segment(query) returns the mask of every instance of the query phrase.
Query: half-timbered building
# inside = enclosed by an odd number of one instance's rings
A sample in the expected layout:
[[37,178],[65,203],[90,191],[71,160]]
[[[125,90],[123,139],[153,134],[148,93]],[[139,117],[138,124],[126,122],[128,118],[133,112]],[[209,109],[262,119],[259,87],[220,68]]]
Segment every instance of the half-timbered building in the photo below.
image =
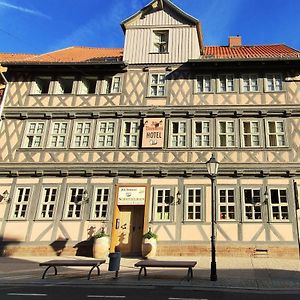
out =
[[220,163],[219,172],[216,181],[217,255],[253,255],[263,253],[274,256],[297,256],[299,251],[298,184],[300,180],[300,52],[282,44],[243,46],[241,36],[230,37],[227,46],[205,46],[199,21],[166,0],[155,0],[121,24],[125,36],[124,49],[72,47],[40,55],[16,55],[0,54],[1,65],[8,67],[6,92],[0,127],[0,232],[2,252],[8,254],[52,254],[56,250],[74,254],[96,232],[103,228],[111,236],[111,252],[117,248],[125,254],[140,254],[142,236],[150,227],[158,236],[158,255],[204,255],[210,252],[211,200],[211,184],[205,165],[213,153]]

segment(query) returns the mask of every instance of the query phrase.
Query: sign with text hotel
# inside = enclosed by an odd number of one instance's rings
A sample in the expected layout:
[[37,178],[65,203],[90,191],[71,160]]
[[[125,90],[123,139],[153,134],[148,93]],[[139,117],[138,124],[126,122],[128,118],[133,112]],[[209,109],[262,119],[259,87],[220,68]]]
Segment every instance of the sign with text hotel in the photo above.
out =
[[146,187],[133,187],[129,186],[127,187],[119,187],[118,194],[118,205],[144,205],[145,203],[146,191]]
[[164,143],[164,135],[165,119],[163,118],[145,118],[144,121],[143,133],[142,146],[144,148],[162,148]]

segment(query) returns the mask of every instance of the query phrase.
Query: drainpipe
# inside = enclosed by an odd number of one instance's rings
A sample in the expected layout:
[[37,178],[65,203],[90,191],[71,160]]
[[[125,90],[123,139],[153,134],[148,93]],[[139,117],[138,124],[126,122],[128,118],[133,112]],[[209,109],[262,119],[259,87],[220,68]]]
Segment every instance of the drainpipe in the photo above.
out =
[[5,83],[4,94],[3,92],[2,100],[0,106],[0,130],[1,132],[2,122],[2,114],[4,107],[5,100],[7,95],[8,87],[9,82],[8,81],[4,75],[3,73],[7,71],[7,68],[2,66],[1,65],[0,63],[0,74]]

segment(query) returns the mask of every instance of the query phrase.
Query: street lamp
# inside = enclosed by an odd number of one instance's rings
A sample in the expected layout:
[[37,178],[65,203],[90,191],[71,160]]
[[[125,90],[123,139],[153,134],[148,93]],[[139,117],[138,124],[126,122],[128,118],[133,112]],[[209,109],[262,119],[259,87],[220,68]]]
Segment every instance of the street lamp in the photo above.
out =
[[206,163],[207,170],[210,178],[211,180],[211,273],[210,277],[211,281],[217,281],[216,260],[216,256],[215,241],[216,237],[215,233],[216,213],[216,207],[215,186],[215,181],[218,171],[219,163],[215,158],[213,153],[211,157]]

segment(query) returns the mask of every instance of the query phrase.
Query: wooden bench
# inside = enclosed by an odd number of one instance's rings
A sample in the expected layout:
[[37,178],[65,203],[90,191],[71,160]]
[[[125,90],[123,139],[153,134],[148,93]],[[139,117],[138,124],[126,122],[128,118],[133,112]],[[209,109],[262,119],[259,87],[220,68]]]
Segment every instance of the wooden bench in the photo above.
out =
[[49,261],[43,262],[38,265],[41,266],[45,266],[47,267],[44,272],[42,278],[43,279],[44,279],[46,274],[49,269],[53,267],[55,271],[55,275],[57,275],[57,268],[58,266],[69,267],[86,267],[91,267],[91,268],[88,275],[88,279],[89,281],[92,271],[96,268],[98,273],[98,277],[100,275],[100,271],[99,266],[104,263],[105,263],[105,260],[51,260]]
[[142,270],[144,270],[144,276],[147,276],[147,273],[146,268],[154,267],[161,268],[188,268],[187,277],[188,281],[193,278],[193,269],[197,263],[196,261],[169,261],[149,260],[142,260],[144,261],[140,261],[135,264],[135,267],[140,267],[139,273],[138,276],[138,280],[140,280]]

